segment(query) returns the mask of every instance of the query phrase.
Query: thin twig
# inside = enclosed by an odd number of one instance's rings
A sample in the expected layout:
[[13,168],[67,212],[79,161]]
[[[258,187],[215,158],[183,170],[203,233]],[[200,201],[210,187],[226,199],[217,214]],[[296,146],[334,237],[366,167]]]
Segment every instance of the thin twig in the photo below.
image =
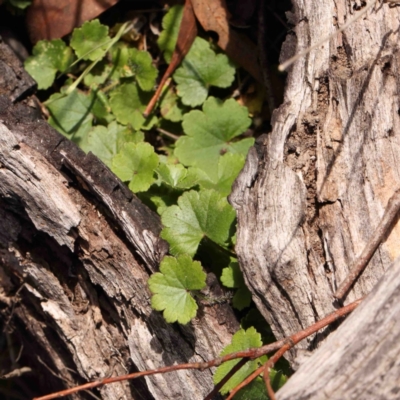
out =
[[194,40],[197,35],[197,26],[192,4],[190,0],[186,0],[184,7],[181,24],[179,30],[178,37],[174,51],[171,57],[170,63],[162,78],[156,91],[147,106],[142,115],[146,118],[149,116],[157,102],[162,92],[164,86],[168,80],[190,49]]
[[34,400],[50,400],[66,396],[84,390],[96,388],[107,384],[152,375],[171,372],[181,370],[195,369],[202,370],[221,365],[222,363],[239,358],[255,359],[276,350],[280,349],[288,343],[295,344],[329,324],[346,315],[356,308],[363,298],[335,311],[331,314],[307,328],[289,337],[289,338],[272,343],[259,348],[254,348],[229,354],[212,360],[207,362],[189,363],[163,367],[157,369],[138,372],[121,376],[101,379],[97,381],[91,382],[65,390],[40,397],[35,398]]
[[179,138],[179,136],[172,133],[161,128],[157,128],[156,130],[160,133],[174,140],[178,140]]
[[233,367],[229,372],[213,389],[204,399],[205,400],[212,400],[213,398],[219,391],[222,387],[236,372],[240,370],[240,368],[246,364],[249,360],[248,358],[243,358],[235,365]]
[[372,235],[370,240],[365,247],[361,254],[354,263],[344,281],[340,285],[334,295],[334,297],[341,301],[345,295],[346,295],[358,277],[363,271],[374,254],[379,245],[383,241],[391,227],[395,221],[400,209],[400,190],[397,190],[389,200],[383,216],[376,229]]
[[257,376],[261,374],[264,368],[264,365],[262,365],[251,374],[242,382],[233,389],[231,391],[229,395],[226,400],[231,400],[237,393],[240,390],[244,387],[251,383]]
[[285,352],[289,350],[298,343],[302,340],[328,325],[332,323],[353,311],[360,303],[364,299],[361,298],[352,303],[337,310],[330,314],[326,317],[307,328],[287,338],[284,345],[267,361],[263,367],[264,369],[264,379],[267,389],[269,397],[270,395],[271,400],[275,399],[274,393],[270,382],[270,378],[269,371],[282,356]]

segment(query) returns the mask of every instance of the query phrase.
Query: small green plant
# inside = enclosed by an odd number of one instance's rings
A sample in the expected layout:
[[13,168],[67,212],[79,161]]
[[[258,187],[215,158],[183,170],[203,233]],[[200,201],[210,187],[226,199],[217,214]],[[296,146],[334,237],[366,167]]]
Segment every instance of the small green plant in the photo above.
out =
[[[142,114],[154,91],[157,75],[150,52],[139,50],[121,39],[129,29],[128,23],[121,25],[114,37],[110,36],[109,28],[94,19],[73,32],[69,46],[63,40],[41,41],[34,47],[32,56],[25,63],[26,68],[38,83],[39,89],[49,89],[58,77],[63,86],[45,102],[50,115],[49,123],[62,134],[76,143],[85,151],[94,153],[145,202],[160,214],[163,225],[161,236],[169,243],[171,256],[164,257],[160,265],[160,271],[151,276],[148,283],[152,293],[151,304],[154,309],[162,312],[168,322],[186,324],[195,317],[198,306],[194,295],[206,286],[206,277],[201,260],[208,271],[217,273],[223,285],[234,290],[233,307],[243,311],[251,304],[251,295],[246,286],[234,253],[235,213],[227,200],[233,182],[244,165],[246,155],[255,140],[241,137],[251,124],[247,109],[230,97],[226,100],[208,95],[214,88],[229,88],[234,81],[235,67],[225,54],[218,53],[207,40],[197,37],[191,49],[173,76],[174,84],[166,88],[159,103],[159,112],[146,118]],[[166,60],[170,59],[176,40],[182,12],[182,6],[173,6],[163,19],[163,29],[158,42]],[[224,353],[262,345],[261,337],[253,326],[235,334],[231,345],[224,349]],[[171,126],[176,131],[168,136],[178,139],[167,140],[158,150],[144,140],[146,131],[158,129],[162,132],[164,126]],[[224,385],[222,392],[226,392],[253,371],[264,358],[249,363]],[[233,365],[226,363],[217,370],[215,381],[219,381]],[[203,258],[200,253],[223,254],[210,261]],[[251,386],[251,394],[261,390],[257,379]],[[238,398],[246,398],[241,391]]]
[[[246,330],[241,329],[233,335],[231,344],[225,347],[221,353],[220,356],[251,348],[257,348],[262,346],[261,336],[252,326]],[[243,381],[259,367],[267,361],[266,355],[259,358],[248,362],[227,381],[221,388],[221,393],[226,394]],[[265,385],[262,379],[258,377],[249,385],[240,391],[235,397],[235,399],[246,399],[269,400],[266,390]],[[218,367],[214,375],[214,383],[217,384],[225,377],[240,360],[240,359],[228,361]],[[274,390],[278,390],[286,382],[286,378],[282,373],[272,370],[270,376]]]
[[202,289],[206,286],[206,275],[202,269],[200,262],[191,260],[193,259],[189,256],[186,254],[176,257],[165,256],[160,265],[160,272],[153,274],[149,280],[149,287],[153,295],[151,300],[152,306],[155,310],[162,311],[167,322],[178,322],[182,324],[188,323],[196,314],[198,307],[193,297],[191,296],[190,291],[198,291]]

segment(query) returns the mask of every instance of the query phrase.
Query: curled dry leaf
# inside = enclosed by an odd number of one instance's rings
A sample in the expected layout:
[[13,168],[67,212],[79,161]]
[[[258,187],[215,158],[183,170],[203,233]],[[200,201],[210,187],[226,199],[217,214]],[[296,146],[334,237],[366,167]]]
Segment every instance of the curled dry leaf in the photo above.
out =
[[259,82],[263,83],[261,69],[258,60],[258,53],[255,44],[245,36],[238,33],[229,26],[229,15],[227,9],[225,0],[191,0],[195,15],[202,26],[207,31],[215,31],[218,35],[218,46],[235,62],[245,69]]
[[167,81],[182,61],[183,59],[190,49],[194,40],[197,35],[197,30],[196,21],[191,2],[191,0],[185,0],[185,5],[176,45],[172,55],[170,63],[161,80],[158,88],[152,98],[143,114],[146,118],[150,114],[161,94],[163,88]]

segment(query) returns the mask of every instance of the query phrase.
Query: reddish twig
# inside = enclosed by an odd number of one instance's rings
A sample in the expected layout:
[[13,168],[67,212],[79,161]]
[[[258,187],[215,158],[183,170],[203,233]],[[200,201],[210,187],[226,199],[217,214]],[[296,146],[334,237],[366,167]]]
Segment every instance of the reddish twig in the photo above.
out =
[[35,398],[34,400],[49,400],[62,397],[84,390],[96,388],[107,384],[126,380],[139,378],[139,377],[171,372],[186,369],[194,369],[203,370],[209,368],[218,366],[225,362],[239,358],[253,359],[269,353],[278,349],[282,346],[283,342],[282,340],[266,345],[260,348],[254,348],[229,354],[206,362],[181,364],[172,366],[162,367],[157,369],[134,373],[116,377],[107,378],[91,382],[55,393]]
[[390,228],[396,219],[400,209],[400,190],[397,190],[388,201],[384,214],[377,227],[372,235],[370,240],[365,247],[362,253],[354,263],[344,281],[342,282],[334,295],[335,298],[342,300],[354,283],[357,278],[363,271],[374,254],[376,250],[387,234]]
[[[164,367],[152,370],[144,371],[116,377],[107,378],[88,383],[58,392],[36,398],[33,400],[49,400],[66,396],[84,390],[96,388],[107,384],[156,374],[188,369],[195,369],[202,370],[221,365],[222,363],[239,358],[254,359],[262,356],[276,350],[280,349],[266,364],[270,369],[280,357],[276,358],[278,353],[283,353],[302,340],[331,323],[353,311],[363,299],[360,299],[336,311],[307,328],[285,339],[258,348],[254,348],[229,354],[212,360],[207,362],[191,363],[182,364]],[[257,371],[261,371],[250,380],[249,380],[255,373],[251,374],[246,380],[247,384],[259,374],[265,366],[261,366]],[[239,385],[233,390],[237,391],[244,386]]]
[[341,308],[335,311],[309,327],[291,336],[285,340],[285,344],[265,363],[264,368],[264,379],[267,389],[269,397],[270,395],[271,400],[275,400],[275,396],[270,382],[270,376],[269,374],[270,370],[274,365],[283,355],[287,351],[302,340],[328,325],[334,322],[338,319],[348,314],[354,310],[360,303],[364,299],[362,298]]
[[225,400],[231,400],[237,393],[240,390],[244,387],[251,383],[257,376],[261,374],[264,368],[264,365],[262,365],[251,374],[243,381],[233,389],[231,390],[229,395],[227,399]]
[[179,30],[177,42],[168,67],[163,76],[155,93],[146,108],[143,114],[146,119],[149,116],[158,100],[161,94],[163,88],[168,79],[172,74],[181,62],[190,49],[194,40],[197,35],[197,28],[196,21],[191,0],[186,0],[181,23]]

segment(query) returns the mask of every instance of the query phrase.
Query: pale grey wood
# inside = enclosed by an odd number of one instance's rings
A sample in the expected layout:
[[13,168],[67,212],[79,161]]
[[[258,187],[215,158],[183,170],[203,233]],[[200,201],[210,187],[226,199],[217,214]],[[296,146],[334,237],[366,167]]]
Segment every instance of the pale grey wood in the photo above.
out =
[[380,400],[394,400],[399,398],[400,388],[400,285],[400,261],[398,258],[374,288],[372,292],[346,320],[307,361],[303,363],[295,374],[277,394],[277,400],[297,400],[310,399],[321,400],[328,399],[335,400],[350,399],[365,400],[369,399]]
[[[120,223],[127,236],[120,236],[113,228],[117,218],[111,224],[98,204],[90,202],[43,156],[27,144],[20,142],[10,129],[0,122],[0,199],[4,207],[0,224],[0,276],[1,302],[12,304],[13,289],[9,296],[4,295],[5,284],[10,282],[8,277],[23,277],[20,305],[13,314],[26,324],[25,328],[47,352],[45,356],[51,359],[51,367],[74,387],[77,373],[84,381],[129,373],[132,363],[141,370],[179,363],[202,361],[217,357],[239,326],[228,305],[201,306],[201,316],[185,327],[166,323],[161,314],[152,310],[147,282],[151,271],[155,269],[162,256],[157,230],[140,231],[139,226],[129,213],[126,205]],[[202,399],[213,387],[211,371],[190,370],[145,378],[151,398]],[[30,253],[24,251],[26,244],[20,243],[24,222],[14,217],[23,210],[37,232],[52,239],[41,243],[42,249],[32,248]],[[100,388],[102,399],[132,399],[133,393],[128,383],[124,382]],[[122,206],[90,177],[85,178],[94,189],[93,193],[115,210]],[[40,252],[60,251],[60,259],[47,260],[39,256]],[[69,256],[76,265],[57,272]],[[73,362],[72,374],[65,370],[66,359]],[[73,170],[84,176],[84,169],[76,164]],[[45,326],[57,335],[50,337],[43,332]],[[35,316],[40,314],[40,321],[45,321],[44,326],[38,327]],[[137,256],[127,244],[131,241],[141,258]],[[77,280],[72,292],[67,279]],[[135,246],[140,239],[146,247]],[[139,394],[133,398],[149,398]],[[123,227],[130,219],[132,225]],[[42,352],[38,351],[37,357],[43,357]],[[58,348],[64,349],[58,354]]]
[[[230,199],[238,214],[237,252],[241,268],[257,306],[279,339],[311,324],[335,309],[333,293],[346,276],[352,262],[362,251],[383,214],[388,200],[400,186],[400,157],[399,78],[400,62],[398,49],[400,12],[398,7],[379,3],[346,30],[295,62],[289,71],[283,105],[273,113],[271,133],[259,139],[255,150],[250,153],[245,167],[235,184]],[[295,23],[294,34],[289,34],[282,51],[282,58],[286,59],[334,32],[358,12],[354,1],[340,0],[301,1],[293,0],[294,11],[289,18]],[[400,227],[398,223],[380,247],[345,300],[349,302],[369,292],[399,253]],[[313,350],[324,335],[318,335],[299,345],[303,349]],[[297,351],[293,350],[287,357],[293,362]]]

